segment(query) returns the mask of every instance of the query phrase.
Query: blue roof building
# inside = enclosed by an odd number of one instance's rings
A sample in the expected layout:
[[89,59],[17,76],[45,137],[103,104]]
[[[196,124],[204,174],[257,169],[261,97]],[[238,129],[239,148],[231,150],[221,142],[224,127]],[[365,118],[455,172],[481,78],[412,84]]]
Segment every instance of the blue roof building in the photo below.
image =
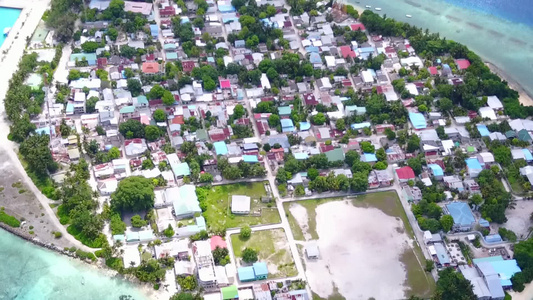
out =
[[244,48],[245,46],[245,41],[243,40],[236,40],[235,43],[235,47],[238,48]]
[[319,52],[319,48],[315,46],[309,46],[304,49],[309,53],[310,52],[314,52],[318,53]]
[[258,163],[258,159],[257,155],[243,155],[242,157],[244,162],[249,163]]
[[476,125],[479,132],[482,137],[485,137],[490,136],[490,133],[486,125],[482,124],[477,124],[479,125]]
[[311,128],[311,124],[308,122],[299,122],[300,128],[301,131],[305,131],[310,129]]
[[512,286],[511,277],[515,274],[521,272],[520,268],[517,264],[516,260],[505,260],[500,256],[492,256],[494,257],[489,257],[474,259],[473,262],[479,269],[484,276],[488,277],[494,274],[499,280],[501,287],[506,288]]
[[294,132],[295,130],[294,124],[293,123],[291,119],[283,119],[279,120],[281,121],[282,132],[286,133],[289,132]]
[[317,52],[312,52],[310,55],[310,62],[313,64],[322,64],[322,60],[320,56]]
[[493,235],[488,235],[484,238],[487,243],[495,243],[500,242],[502,241],[502,237],[498,234],[491,234]]
[[377,162],[377,158],[375,154],[373,153],[363,153],[361,160],[365,162]]
[[55,127],[46,126],[46,127],[39,128],[35,129],[35,133],[39,135],[44,135],[42,134],[50,135],[51,137],[52,133],[55,137]]
[[150,27],[150,29],[152,37],[158,37],[159,29],[158,25],[156,24],[151,24]]
[[478,160],[475,158],[468,158],[470,159],[466,159],[465,161],[467,165],[467,169],[470,177],[474,178],[477,177],[482,170],[482,167]]
[[176,165],[172,166],[172,170],[173,170],[175,176],[178,177],[189,176],[190,174],[190,169],[187,163],[185,162],[183,162]]
[[227,155],[228,153],[228,151],[226,143],[224,141],[221,141],[213,143],[214,148],[217,155]]
[[531,152],[527,149],[522,149],[522,150],[524,154],[525,160],[528,162],[533,161],[533,157]]
[[370,128],[371,126],[370,122],[364,122],[360,123],[357,123],[351,124],[351,128],[354,130],[358,130],[368,127]]
[[67,103],[65,112],[66,112],[67,115],[70,115],[74,113],[74,107],[73,103]]
[[487,227],[487,229],[490,225],[490,223],[486,220],[482,218],[480,218],[479,221],[479,225],[483,227]]
[[185,17],[181,17],[181,24],[189,23],[190,21],[190,19],[188,17],[184,16]]
[[236,10],[234,6],[232,5],[228,5],[224,4],[224,5],[219,4],[218,6],[218,10],[222,13],[226,13],[235,12]]
[[166,54],[165,52],[166,59],[169,60],[177,60],[178,58],[178,54],[175,52],[167,52]]
[[290,115],[292,110],[290,106],[282,106],[278,108],[279,114],[281,116],[288,116]]
[[436,254],[439,264],[443,265],[449,265],[451,261],[451,260],[447,252],[442,243],[436,243],[432,246],[434,246]]
[[308,153],[304,152],[296,152],[298,153],[293,153],[295,159],[298,160],[305,160],[309,157]]
[[268,277],[268,269],[266,263],[262,262],[257,262],[253,264],[253,267],[255,275],[256,280],[260,280],[265,279]]
[[95,53],[74,53],[70,55],[70,61],[81,61],[84,59],[87,61],[89,66],[91,66],[96,65],[97,59],[97,57]]
[[435,178],[439,179],[443,178],[444,174],[443,170],[441,166],[437,164],[428,164],[428,167]]
[[424,129],[427,127],[427,123],[425,118],[423,114],[410,112],[409,114],[409,118],[412,124],[415,129]]
[[255,279],[255,275],[253,266],[249,266],[245,267],[242,267],[238,268],[238,277],[241,282],[245,282],[254,281]]
[[446,208],[454,220],[454,224],[453,229],[461,231],[469,231],[475,223],[475,219],[470,208],[467,203],[461,202],[453,202],[446,205]]

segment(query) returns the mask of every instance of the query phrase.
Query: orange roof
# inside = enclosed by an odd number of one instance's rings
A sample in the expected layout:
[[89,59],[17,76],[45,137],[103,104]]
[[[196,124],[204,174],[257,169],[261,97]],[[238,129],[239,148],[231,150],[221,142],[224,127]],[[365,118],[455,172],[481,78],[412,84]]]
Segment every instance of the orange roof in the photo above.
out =
[[159,63],[155,62],[144,62],[142,66],[142,69],[143,73],[152,74],[159,73],[160,69],[160,67]]

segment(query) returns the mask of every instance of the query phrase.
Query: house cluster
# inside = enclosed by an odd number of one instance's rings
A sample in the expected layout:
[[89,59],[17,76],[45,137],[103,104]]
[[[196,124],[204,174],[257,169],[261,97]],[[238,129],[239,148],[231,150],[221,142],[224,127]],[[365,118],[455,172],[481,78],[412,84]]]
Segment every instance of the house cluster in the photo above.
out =
[[302,299],[300,300],[311,299],[305,289],[292,289],[289,287],[284,285],[280,288],[277,282],[272,281],[272,282],[259,283],[246,287],[238,287],[234,285],[226,287],[220,289],[220,292],[214,293],[209,293],[202,296],[206,300],[232,300],[236,299],[243,300],[285,300]]

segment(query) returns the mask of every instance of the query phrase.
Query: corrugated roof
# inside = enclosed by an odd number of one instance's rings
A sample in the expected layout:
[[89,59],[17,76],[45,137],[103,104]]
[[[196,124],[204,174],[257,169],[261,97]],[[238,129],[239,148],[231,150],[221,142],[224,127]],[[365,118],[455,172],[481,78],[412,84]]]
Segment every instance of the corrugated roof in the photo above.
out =
[[453,202],[451,203],[446,205],[447,208],[454,221],[454,223],[463,226],[468,226],[472,225],[475,221],[475,219],[472,213],[468,204],[461,202]]

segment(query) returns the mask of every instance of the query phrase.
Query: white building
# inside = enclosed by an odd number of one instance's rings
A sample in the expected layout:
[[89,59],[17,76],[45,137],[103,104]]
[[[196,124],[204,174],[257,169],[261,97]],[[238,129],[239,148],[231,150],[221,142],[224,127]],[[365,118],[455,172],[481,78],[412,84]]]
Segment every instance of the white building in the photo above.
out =
[[232,195],[232,197],[231,210],[233,214],[248,214],[250,213],[251,201],[250,197],[242,195]]

